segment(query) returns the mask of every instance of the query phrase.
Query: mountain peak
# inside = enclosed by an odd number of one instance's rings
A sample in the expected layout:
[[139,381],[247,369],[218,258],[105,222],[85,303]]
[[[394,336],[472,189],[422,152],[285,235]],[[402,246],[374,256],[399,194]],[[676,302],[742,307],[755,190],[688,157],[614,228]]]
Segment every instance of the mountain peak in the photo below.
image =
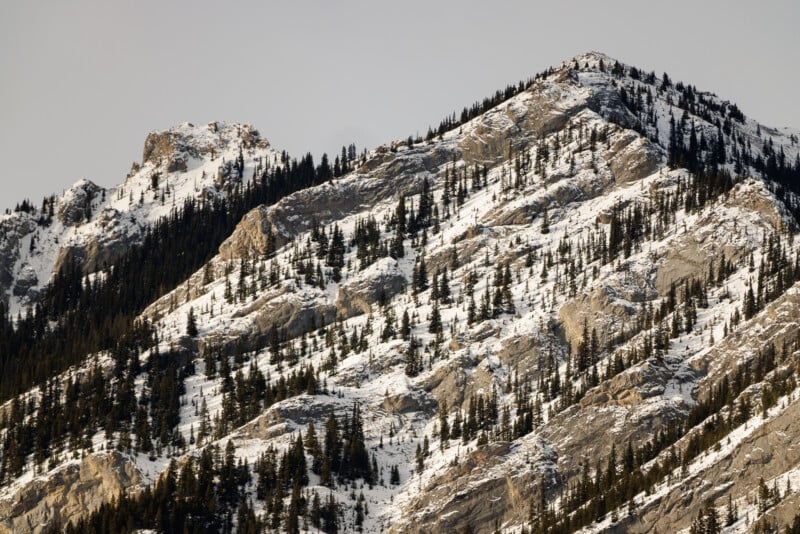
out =
[[254,127],[248,124],[214,121],[204,125],[195,125],[189,122],[184,122],[163,131],[154,131],[148,134],[144,144],[142,163],[166,161],[167,172],[186,169],[186,156],[197,158],[207,154],[214,155],[222,150],[239,147],[244,148],[267,148],[269,144]]
[[606,65],[612,64],[618,61],[613,58],[599,51],[586,51],[588,52],[580,53],[565,61],[562,65],[568,65],[576,63],[582,68],[587,64],[591,67],[596,67],[601,61]]

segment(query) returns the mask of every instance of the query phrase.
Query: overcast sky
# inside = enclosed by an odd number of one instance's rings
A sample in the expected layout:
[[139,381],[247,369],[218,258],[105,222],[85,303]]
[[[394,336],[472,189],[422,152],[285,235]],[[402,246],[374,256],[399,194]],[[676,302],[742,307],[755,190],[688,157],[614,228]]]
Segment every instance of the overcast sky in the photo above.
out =
[[679,1],[655,2],[632,1],[494,2],[398,1],[239,2],[91,1],[84,2],[4,0],[0,14],[0,210],[28,196],[38,204],[44,194],[60,192],[81,177],[107,187],[122,182],[133,161],[139,161],[146,133],[185,121],[201,123],[217,120],[253,123],[274,146],[295,155],[337,153],[342,145],[355,142],[360,150],[425,130],[444,116],[578,53],[596,49],[620,60],[685,81],[738,103],[744,113],[772,126],[800,126],[798,55],[800,51],[800,2]]

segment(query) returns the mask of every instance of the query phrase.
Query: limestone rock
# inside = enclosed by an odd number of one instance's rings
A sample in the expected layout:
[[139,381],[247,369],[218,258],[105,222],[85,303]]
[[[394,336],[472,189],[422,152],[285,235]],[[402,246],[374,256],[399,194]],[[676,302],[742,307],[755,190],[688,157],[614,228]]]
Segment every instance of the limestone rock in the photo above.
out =
[[282,236],[273,234],[272,224],[270,220],[270,210],[265,206],[260,206],[247,213],[237,225],[231,236],[222,243],[219,250],[222,258],[229,260],[263,255],[267,252],[269,240],[274,237],[276,246],[282,246],[285,242]]
[[14,282],[14,267],[19,257],[20,240],[37,230],[37,224],[30,214],[23,212],[15,212],[6,216],[0,216],[0,300],[4,300],[7,292]]
[[87,180],[80,180],[64,193],[57,203],[56,212],[57,219],[65,226],[75,226],[88,221],[92,213],[91,205],[93,200],[102,190],[102,188]]
[[[670,242],[669,246],[656,264],[655,286],[661,294],[666,294],[672,283],[679,285],[693,278],[706,278],[710,262],[716,262],[723,256],[735,265],[741,265],[758,245],[763,235],[781,231],[793,224],[787,214],[779,210],[764,184],[749,180],[745,180],[735,185],[723,202],[730,208],[739,208],[737,217],[728,216],[721,219],[715,210],[698,221],[692,231],[682,232]],[[737,213],[737,210],[728,209],[725,213]]]
[[336,305],[339,318],[347,318],[360,314],[369,314],[373,304],[390,299],[404,289],[407,284],[405,277],[398,267],[397,261],[391,258],[382,258],[360,273],[357,278],[339,287]]
[[275,324],[287,336],[292,338],[307,332],[312,324],[319,326],[332,322],[336,315],[336,308],[330,305],[313,302],[307,302],[293,294],[287,293],[280,297],[269,295],[259,298],[252,304],[236,313],[233,317],[240,317],[253,314],[252,322],[254,326],[253,335],[267,335]]
[[[754,498],[760,477],[769,482],[775,477],[800,467],[800,448],[794,446],[793,436],[797,436],[800,431],[800,400],[795,399],[782,414],[758,428],[734,448],[731,454],[710,465],[699,474],[691,476],[680,485],[673,488],[663,497],[656,500],[637,513],[638,521],[626,521],[625,525],[629,532],[639,533],[652,532],[657,528],[660,532],[688,527],[699,510],[710,500],[718,507],[724,507],[729,494],[734,500]],[[797,502],[797,494],[788,502],[782,502],[776,511],[781,520],[781,524],[788,524],[798,510],[791,504]],[[786,483],[781,478],[778,485],[782,490]]]
[[148,163],[155,165],[162,165],[166,172],[187,171],[189,158],[196,158],[207,155],[213,155],[221,149],[237,145],[245,148],[269,146],[267,141],[261,137],[258,131],[250,125],[231,125],[223,123],[213,122],[204,127],[197,127],[190,123],[185,123],[165,131],[149,133],[145,140],[142,157],[142,166]]
[[59,248],[51,273],[57,273],[67,262],[74,261],[79,265],[84,275],[102,270],[122,256],[130,247],[134,243],[138,242],[143,233],[143,226],[131,213],[122,213],[112,207],[106,207],[98,215],[95,221],[99,231],[94,239],[70,242]]
[[636,134],[632,131],[625,131],[614,143],[606,157],[617,182],[624,184],[639,180],[655,172],[662,158],[661,150],[647,139]]
[[[434,477],[403,510],[403,515],[414,520],[405,521],[399,526],[390,526],[387,532],[415,534],[422,533],[441,534],[461,531],[466,527],[478,527],[477,532],[493,532],[495,519],[501,522],[525,519],[530,503],[522,496],[535,494],[544,479],[551,485],[558,479],[554,468],[559,458],[554,449],[543,440],[537,438],[524,440],[514,445],[507,442],[494,442],[466,454],[442,473]],[[515,465],[504,463],[505,457],[513,448],[525,448],[529,462]],[[494,468],[502,466],[501,472],[493,473]]]
[[13,270],[19,256],[20,241],[26,236],[36,231],[36,222],[30,214],[23,212],[15,212],[10,215],[0,216],[0,299],[2,299],[5,292],[9,290],[14,281]]
[[473,129],[459,141],[459,149],[467,164],[480,163],[492,164],[508,156],[510,149],[518,149],[530,144],[531,140],[559,129],[565,125],[570,118],[586,107],[586,102],[572,99],[563,99],[564,89],[557,85],[548,85],[537,84],[527,92],[522,105],[501,107],[491,110],[479,118]]
[[138,485],[142,480],[141,475],[133,462],[122,454],[115,451],[96,453],[88,456],[79,463],[70,463],[47,478],[39,477],[24,485],[11,499],[0,502],[0,533],[5,534],[40,533],[51,523],[58,520],[63,524],[79,518],[92,511],[122,492]]
[[325,419],[332,409],[336,407],[331,405],[330,399],[325,396],[300,395],[273,405],[266,412],[247,424],[240,430],[239,434],[245,437],[253,439],[270,439],[284,434],[294,428],[307,426],[310,421],[318,422]]
[[420,412],[429,416],[436,413],[437,403],[432,397],[424,392],[409,392],[387,396],[383,398],[382,407],[388,412],[394,414],[404,414]]
[[627,272],[626,277],[636,285],[621,284],[619,280],[609,279],[609,283],[595,288],[590,293],[581,293],[564,304],[559,311],[559,318],[563,326],[566,338],[570,341],[574,349],[582,340],[584,321],[585,319],[589,332],[596,328],[599,342],[603,345],[608,337],[619,333],[626,323],[630,319],[637,313],[637,304],[655,296],[655,292],[648,286],[647,281],[632,272]]

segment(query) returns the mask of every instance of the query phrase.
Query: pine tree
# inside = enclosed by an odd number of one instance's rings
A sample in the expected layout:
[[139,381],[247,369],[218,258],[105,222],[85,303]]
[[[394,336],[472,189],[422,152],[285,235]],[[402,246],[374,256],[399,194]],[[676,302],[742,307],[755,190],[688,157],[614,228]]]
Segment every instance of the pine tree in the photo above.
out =
[[321,472],[322,483],[331,487],[333,486],[333,475],[338,473],[340,467],[341,453],[341,446],[337,419],[333,411],[331,411],[326,422],[326,432],[324,442],[324,453]]
[[429,323],[429,332],[433,334],[438,334],[442,333],[442,326],[441,315],[439,309],[438,304],[434,303],[431,313]]
[[443,450],[448,447],[448,442],[450,438],[450,431],[448,421],[447,406],[447,402],[443,399],[440,404],[439,411],[440,441],[440,449]]
[[755,296],[751,285],[749,285],[745,297],[743,307],[743,312],[745,320],[752,318],[757,312],[757,306]]
[[400,332],[401,338],[405,341],[407,341],[410,335],[411,329],[410,324],[410,320],[407,309],[404,309],[403,314],[401,321],[401,325]]
[[421,255],[419,260],[415,266],[412,276],[412,288],[415,295],[426,290],[428,287],[428,281],[427,270],[424,255]]
[[413,336],[411,337],[408,344],[406,355],[406,361],[405,372],[408,377],[415,377],[421,372],[421,364],[416,341]]
[[193,338],[198,336],[198,330],[194,310],[191,306],[187,315],[187,319],[186,334]]
[[725,526],[730,526],[734,524],[738,519],[738,513],[737,506],[732,502],[732,498],[729,493],[726,509],[726,521]]

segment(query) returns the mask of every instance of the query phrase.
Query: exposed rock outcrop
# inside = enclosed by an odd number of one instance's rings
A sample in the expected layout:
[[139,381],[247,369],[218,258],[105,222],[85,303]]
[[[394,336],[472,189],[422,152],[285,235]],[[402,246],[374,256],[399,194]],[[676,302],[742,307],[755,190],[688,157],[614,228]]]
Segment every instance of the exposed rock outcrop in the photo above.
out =
[[609,283],[595,288],[590,292],[583,292],[565,303],[559,311],[559,318],[563,326],[566,337],[575,349],[583,339],[583,329],[585,323],[590,334],[594,328],[602,347],[609,337],[621,333],[624,328],[629,328],[628,322],[636,315],[640,304],[657,296],[654,290],[649,286],[646,278],[633,272],[627,272],[619,279],[610,279]]
[[26,264],[21,267],[17,276],[16,282],[13,288],[12,294],[19,297],[27,295],[32,287],[36,286],[38,282],[38,278],[35,270],[31,266]]
[[142,235],[144,225],[135,219],[131,213],[122,213],[111,207],[106,207],[100,212],[95,222],[100,230],[95,238],[91,240],[74,241],[59,248],[52,272],[56,273],[67,263],[73,261],[80,267],[85,275],[105,269],[125,253],[133,243],[137,243]]
[[92,202],[103,189],[89,180],[80,180],[64,193],[57,205],[56,210],[57,219],[66,226],[75,226],[88,221],[91,217],[92,213]]
[[190,123],[185,123],[169,130],[158,132],[151,132],[147,137],[144,144],[142,159],[142,166],[147,163],[162,164],[167,172],[186,171],[188,158],[197,158],[207,155],[214,155],[232,143],[236,143],[245,148],[258,147],[263,148],[269,145],[267,141],[261,137],[258,131],[250,125],[230,125],[222,123],[213,122],[208,124],[206,128],[196,127]]
[[5,300],[7,293],[15,282],[14,275],[14,267],[19,257],[19,249],[21,240],[36,230],[37,226],[32,216],[24,212],[16,212],[10,215],[0,217],[0,300]]
[[398,267],[397,261],[391,258],[382,258],[362,272],[360,276],[351,282],[340,286],[339,287],[336,305],[340,318],[348,318],[358,314],[369,313],[373,304],[382,302],[386,302],[404,289],[407,284],[405,277]]
[[287,291],[280,297],[265,297],[258,299],[235,315],[237,317],[253,314],[252,319],[253,330],[251,334],[256,336],[268,334],[274,326],[280,329],[283,335],[293,338],[306,332],[314,325],[320,326],[331,323],[336,318],[336,310],[334,306],[313,301],[307,301]]
[[281,234],[276,234],[273,230],[270,218],[270,210],[265,206],[260,206],[247,213],[237,225],[232,235],[221,244],[219,251],[222,258],[228,260],[250,257],[256,257],[265,254],[270,247],[281,246],[286,243],[286,238]]
[[141,475],[133,462],[118,452],[102,453],[88,455],[81,462],[68,464],[47,478],[35,478],[26,484],[9,500],[0,501],[0,534],[11,534],[40,533],[49,525],[59,520],[63,524],[79,518],[96,509],[121,493],[141,483],[142,479]]
[[569,119],[587,106],[585,100],[563,98],[566,93],[561,86],[547,86],[535,84],[519,101],[517,105],[494,109],[479,118],[473,129],[459,141],[459,149],[465,162],[469,165],[474,163],[493,164],[509,157],[511,151],[518,150],[527,146],[537,137],[551,133],[563,127]]
[[634,133],[633,131],[628,130],[622,132],[620,136],[615,140],[606,158],[617,182],[624,184],[639,180],[657,171],[662,159],[662,150],[647,139]]
[[[495,522],[518,521],[526,517],[530,504],[524,496],[537,492],[543,479],[553,484],[558,477],[555,467],[558,459],[556,452],[546,441],[536,438],[513,445],[507,442],[495,442],[466,453],[458,462],[440,476],[435,477],[402,508],[405,519],[400,526],[390,526],[387,532],[394,534],[404,533],[411,534],[442,534],[461,531],[467,527],[481,533],[493,532]],[[505,458],[513,448],[523,449],[524,453],[516,455],[528,457],[528,462],[509,465]],[[496,470],[493,476],[486,476]]]
[[[700,509],[710,502],[722,509],[725,505],[729,494],[735,501],[756,502],[759,479],[763,478],[771,488],[776,477],[777,486],[783,491],[787,483],[780,475],[800,467],[800,448],[796,447],[794,436],[800,435],[800,400],[796,399],[787,409],[774,419],[756,429],[723,458],[704,469],[701,475],[692,476],[660,498],[649,504],[637,514],[637,519],[624,521],[621,528],[633,533],[651,533],[688,528]],[[789,502],[785,502],[771,516],[779,520],[780,525],[789,524],[798,510],[790,505],[796,501],[796,496]]]

